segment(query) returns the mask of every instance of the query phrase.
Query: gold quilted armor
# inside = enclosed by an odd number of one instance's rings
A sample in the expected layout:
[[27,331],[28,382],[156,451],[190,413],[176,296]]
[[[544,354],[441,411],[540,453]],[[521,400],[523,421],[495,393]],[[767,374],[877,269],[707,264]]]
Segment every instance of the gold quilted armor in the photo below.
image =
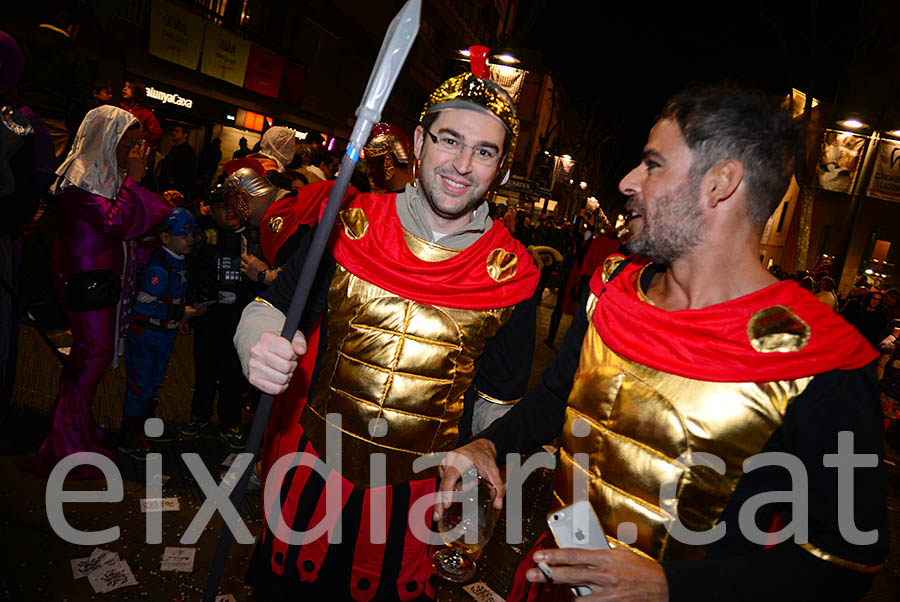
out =
[[[330,287],[328,307],[328,347],[321,360],[319,378],[301,417],[301,425],[318,453],[325,453],[326,413],[340,413],[342,422],[342,474],[359,487],[370,487],[370,454],[378,452],[386,455],[387,483],[396,483],[435,475],[436,471],[413,473],[412,462],[421,455],[453,449],[458,441],[458,423],[463,411],[463,395],[474,379],[474,362],[482,354],[486,341],[494,336],[511,315],[513,307],[484,311],[465,310],[423,305],[395,295],[357,277],[339,265]],[[417,253],[431,244],[417,238],[410,246]],[[435,245],[430,260],[440,259],[435,254],[454,253]],[[385,419],[387,432],[377,423],[373,419]]]
[[[617,355],[604,344],[595,328],[589,327],[581,349],[580,364],[574,379],[561,440],[560,464],[554,486],[557,501],[561,506],[588,495],[610,541],[656,560],[685,560],[705,557],[706,547],[683,544],[670,535],[665,526],[677,514],[684,526],[695,531],[705,531],[715,526],[742,475],[742,463],[747,457],[757,454],[782,422],[787,406],[805,390],[812,378],[762,383],[721,383],[694,380],[660,372]],[[707,466],[688,466],[680,460],[695,452],[707,452],[721,458],[727,467],[723,476]],[[660,485],[667,481],[677,483],[675,507],[660,508]],[[636,541],[627,545],[617,538],[618,525],[629,521],[637,526]],[[586,473],[583,458],[576,465],[573,454],[589,454]],[[588,303],[589,320],[598,299],[592,296]]]

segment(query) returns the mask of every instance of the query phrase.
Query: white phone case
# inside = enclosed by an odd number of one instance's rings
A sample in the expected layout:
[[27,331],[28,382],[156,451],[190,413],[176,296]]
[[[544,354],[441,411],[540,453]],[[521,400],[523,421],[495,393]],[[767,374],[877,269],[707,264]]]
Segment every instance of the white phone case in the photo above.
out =
[[[601,525],[589,501],[584,500],[551,512],[547,515],[547,522],[559,548],[573,548],[591,550],[610,549],[609,545]],[[592,590],[585,586],[576,586],[571,589],[577,596],[583,596],[591,594]]]

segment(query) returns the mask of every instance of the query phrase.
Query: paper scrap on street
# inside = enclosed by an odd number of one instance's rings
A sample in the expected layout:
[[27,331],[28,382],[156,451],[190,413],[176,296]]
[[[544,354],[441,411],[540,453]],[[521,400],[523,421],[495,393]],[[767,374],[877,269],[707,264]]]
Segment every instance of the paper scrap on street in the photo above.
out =
[[167,498],[140,498],[140,504],[141,512],[155,512],[176,511],[180,510],[180,505],[177,497],[169,497]]
[[117,553],[95,548],[90,556],[71,560],[72,571],[75,579],[85,577],[95,570],[103,566],[118,562],[119,558]]
[[214,602],[236,602],[236,600],[232,594],[226,594],[224,595],[220,595],[216,597]]
[[166,547],[163,554],[160,571],[192,572],[196,552],[196,548],[176,547]]
[[233,452],[232,452],[223,460],[222,464],[223,466],[228,467],[232,466],[232,465],[238,454]]
[[113,563],[108,565],[104,565],[88,574],[87,578],[95,593],[106,593],[124,587],[138,584],[131,570],[126,561],[118,559]]
[[504,598],[499,595],[483,582],[476,582],[463,587],[464,592],[465,591],[476,600],[480,602],[504,602]]

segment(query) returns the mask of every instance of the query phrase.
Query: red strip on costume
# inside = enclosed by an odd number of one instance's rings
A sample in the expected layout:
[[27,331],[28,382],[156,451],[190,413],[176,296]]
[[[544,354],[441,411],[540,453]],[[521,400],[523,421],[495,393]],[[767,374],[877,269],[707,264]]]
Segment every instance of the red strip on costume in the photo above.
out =
[[[309,466],[300,465],[296,469],[287,495],[281,504],[281,515],[272,545],[272,555],[270,559],[271,567],[275,574],[283,575],[284,564],[289,546],[289,533],[292,527],[300,496],[307,482],[312,470]],[[302,453],[315,454],[311,444],[307,443]],[[264,534],[268,529],[263,529]],[[270,512],[275,511],[270,508]]]
[[[389,485],[373,489],[367,489],[364,495],[360,527],[355,545],[351,575],[350,591],[354,600],[365,602],[372,600],[379,586],[391,514],[392,498],[392,489]],[[374,537],[372,531],[373,520],[382,524],[376,525]]]
[[[404,601],[412,600],[422,595],[424,589],[428,583],[429,576],[433,572],[430,555],[430,545],[416,537],[411,523],[413,519],[420,520],[419,527],[420,535],[428,532],[432,529],[431,507],[420,508],[416,516],[408,512],[408,523],[404,541],[400,574],[397,583],[398,597]],[[436,490],[436,479],[423,479],[409,483],[410,491],[409,506],[411,510],[417,500],[427,496],[433,498]]]
[[[348,204],[345,210],[362,209],[368,222],[368,228],[364,235],[354,241],[339,224],[331,241],[331,251],[338,263],[357,276],[394,294],[422,304],[474,310],[494,309],[514,305],[527,299],[534,293],[539,277],[539,273],[527,251],[500,222],[494,222],[493,227],[469,247],[446,260],[431,262],[420,259],[408,247],[396,209],[395,195],[362,194]],[[499,263],[510,268],[492,276],[488,269],[489,258],[500,259]]]
[[[736,299],[698,310],[664,311],[639,298],[637,290],[639,276],[648,261],[641,259],[633,261],[607,284],[603,283],[599,269],[591,279],[591,291],[601,297],[593,314],[593,324],[605,343],[614,352],[652,368],[687,378],[716,382],[766,382],[802,378],[834,370],[859,369],[878,357],[878,353],[856,330],[811,293],[792,281],[782,281]],[[810,335],[807,343],[800,350],[787,352],[759,352],[751,344],[748,329],[751,319],[756,313],[774,306],[786,306],[809,327]]]
[[[260,243],[264,257],[270,265],[277,265],[276,256],[281,247],[297,230],[300,225],[311,226],[317,222],[335,182],[329,180],[315,182],[300,189],[293,195],[274,202],[268,209],[260,225]],[[350,185],[345,195],[344,204],[359,195],[359,191]]]
[[[324,524],[325,532],[314,540],[307,534],[300,548],[297,561],[297,566],[300,580],[311,582],[316,580],[318,571],[321,567],[330,545],[329,541],[333,536],[334,530],[353,488],[352,484],[335,471],[331,471],[325,483],[325,488],[320,496],[316,507],[306,529],[308,531],[318,528],[320,524]],[[339,507],[333,508],[328,507],[328,496],[327,492],[329,487],[340,487]]]
[[299,424],[299,420],[306,402],[310,384],[310,379],[315,367],[320,335],[320,320],[318,317],[306,335],[308,352],[298,360],[298,364],[293,374],[287,390],[275,398],[267,425],[263,444],[262,461],[263,487],[265,482],[265,478],[273,463],[286,454],[290,454],[297,450],[303,431]]
[[518,567],[515,573],[511,590],[506,600],[510,602],[537,602],[543,598],[547,598],[553,589],[552,584],[534,583],[527,581],[526,574],[529,569],[537,566],[533,557],[535,552],[556,547],[548,532],[544,531],[539,537],[523,561],[519,563]]

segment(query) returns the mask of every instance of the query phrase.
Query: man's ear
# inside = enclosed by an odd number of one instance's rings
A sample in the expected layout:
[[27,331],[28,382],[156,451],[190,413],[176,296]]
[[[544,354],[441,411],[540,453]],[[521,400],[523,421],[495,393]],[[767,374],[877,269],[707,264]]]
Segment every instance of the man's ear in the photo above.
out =
[[728,159],[715,165],[707,172],[702,181],[702,192],[707,196],[707,203],[710,208],[715,207],[718,203],[729,199],[739,187],[743,179],[743,165],[736,159]]
[[168,232],[161,232],[159,235],[161,242],[165,245],[166,245],[170,242],[171,238],[171,234]]
[[422,125],[418,125],[414,132],[414,152],[417,160],[421,160],[422,149],[424,144],[424,129]]

